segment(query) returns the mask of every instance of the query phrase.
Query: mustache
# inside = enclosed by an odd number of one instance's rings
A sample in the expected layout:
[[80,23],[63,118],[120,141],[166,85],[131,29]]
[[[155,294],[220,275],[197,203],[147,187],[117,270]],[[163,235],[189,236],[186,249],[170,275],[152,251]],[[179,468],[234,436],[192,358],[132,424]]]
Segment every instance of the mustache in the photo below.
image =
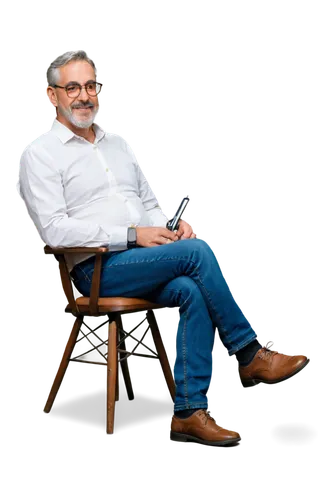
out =
[[84,103],[73,105],[71,107],[72,109],[85,108],[92,108],[95,106],[90,102],[86,103]]

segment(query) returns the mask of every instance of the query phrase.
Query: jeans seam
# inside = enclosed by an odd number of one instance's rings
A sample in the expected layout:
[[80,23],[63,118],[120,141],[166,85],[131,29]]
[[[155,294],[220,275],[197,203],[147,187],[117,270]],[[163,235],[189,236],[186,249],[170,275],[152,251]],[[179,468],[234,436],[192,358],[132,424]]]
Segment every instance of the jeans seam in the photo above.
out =
[[223,326],[223,322],[220,316],[216,310],[212,302],[208,291],[204,285],[199,272],[199,268],[197,267],[194,268],[195,272],[197,273],[198,279],[204,291],[208,301],[209,301],[210,306],[216,315],[216,316],[220,323],[220,327],[222,331],[226,334],[227,334],[227,332]]
[[84,281],[87,281],[87,283],[92,283],[92,279],[90,278],[89,278],[84,269],[80,268],[81,273],[82,271]]
[[[203,283],[199,272],[198,267],[194,267],[198,277],[198,279],[209,302],[213,311],[215,312],[217,318],[220,322],[220,327],[223,332],[227,340],[230,337],[228,331],[224,328],[222,319],[221,318],[217,311],[216,311],[212,302],[208,291],[205,287]],[[232,349],[228,349],[228,353],[230,356],[234,354],[240,349],[244,347],[256,338],[257,338],[256,334],[254,332],[254,337],[250,340],[248,339],[238,346],[237,347]]]
[[[111,267],[128,266],[146,263],[146,264],[150,264],[154,262],[165,262],[171,260],[186,260],[195,266],[195,262],[194,262],[186,257],[169,257],[161,259],[157,260],[156,259],[148,260],[144,259],[136,262],[123,262],[120,264],[111,264],[108,266],[102,266],[101,273],[106,269],[110,269]],[[80,269],[84,275],[84,279],[90,283],[92,282],[92,278],[91,277],[90,279],[82,267]],[[93,269],[89,269],[89,273],[93,273]]]
[[183,332],[182,339],[182,351],[183,357],[184,377],[184,395],[185,403],[188,404],[188,392],[187,375],[187,371],[186,350],[186,325],[187,321],[188,311],[186,311],[185,315]]
[[187,260],[193,264],[195,264],[194,262],[186,257],[171,257],[167,258],[157,259],[155,258],[150,260],[144,259],[139,261],[131,262],[125,262],[117,264],[111,264],[107,266],[102,266],[102,270],[110,267],[114,267],[126,265],[130,265],[146,263],[152,263],[169,261],[174,260]]

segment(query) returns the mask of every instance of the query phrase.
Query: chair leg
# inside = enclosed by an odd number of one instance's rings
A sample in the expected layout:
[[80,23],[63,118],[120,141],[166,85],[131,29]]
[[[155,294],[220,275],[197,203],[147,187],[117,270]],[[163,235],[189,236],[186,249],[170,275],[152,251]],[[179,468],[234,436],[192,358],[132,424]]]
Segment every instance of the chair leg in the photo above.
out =
[[[128,358],[121,362],[121,373],[123,377],[124,383],[128,394],[131,396],[133,395],[134,387],[132,374],[131,369]],[[117,322],[118,328],[123,329],[124,329],[124,318],[122,314],[119,314]],[[123,343],[126,350],[128,350],[128,348],[126,340]]]
[[83,316],[78,316],[75,321],[68,341],[57,373],[55,378],[47,401],[43,412],[49,413],[52,407],[54,401],[59,389],[68,366],[70,358],[74,348],[83,320]]
[[[134,388],[133,378],[132,375],[131,368],[129,364],[129,360],[125,359],[122,363],[121,369],[126,389],[129,396],[133,396]],[[127,342],[125,342],[125,349],[128,349],[127,344]]]
[[160,362],[164,375],[171,397],[174,402],[175,399],[175,385],[174,380],[166,353],[160,333],[158,327],[155,316],[152,310],[147,310],[147,319],[151,329],[152,335],[159,358]]
[[[117,368],[116,377],[116,382],[115,397],[115,401],[119,401],[119,367]],[[117,337],[117,343],[118,341],[118,335]]]
[[107,433],[112,435],[114,427],[115,400],[116,392],[117,372],[118,368],[117,351],[117,325],[115,319],[110,319],[109,324],[108,345],[107,368]]

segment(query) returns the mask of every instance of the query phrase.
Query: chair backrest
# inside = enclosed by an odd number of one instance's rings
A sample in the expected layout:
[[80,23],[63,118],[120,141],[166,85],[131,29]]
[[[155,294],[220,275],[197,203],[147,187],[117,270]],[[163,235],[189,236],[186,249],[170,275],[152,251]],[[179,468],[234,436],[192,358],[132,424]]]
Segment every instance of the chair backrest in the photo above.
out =
[[61,278],[62,286],[70,307],[72,314],[75,316],[82,314],[79,309],[74,296],[73,288],[70,273],[69,273],[65,256],[66,253],[95,253],[96,255],[89,302],[89,311],[91,315],[98,314],[98,304],[102,258],[102,254],[108,251],[107,247],[91,248],[86,247],[82,248],[53,248],[47,245],[43,248],[46,254],[53,254],[58,261]]
[[72,311],[74,310],[77,312],[79,312],[75,299],[74,295],[72,282],[64,255],[55,255],[55,256],[59,262],[59,269],[61,277],[62,286],[70,307]]

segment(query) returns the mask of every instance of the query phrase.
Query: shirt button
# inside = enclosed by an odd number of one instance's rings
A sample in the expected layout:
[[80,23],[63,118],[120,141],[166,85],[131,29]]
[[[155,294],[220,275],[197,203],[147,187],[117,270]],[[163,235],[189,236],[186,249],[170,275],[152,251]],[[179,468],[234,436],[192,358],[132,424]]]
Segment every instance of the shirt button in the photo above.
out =
[[108,170],[110,169],[106,168],[106,172],[110,171]]

